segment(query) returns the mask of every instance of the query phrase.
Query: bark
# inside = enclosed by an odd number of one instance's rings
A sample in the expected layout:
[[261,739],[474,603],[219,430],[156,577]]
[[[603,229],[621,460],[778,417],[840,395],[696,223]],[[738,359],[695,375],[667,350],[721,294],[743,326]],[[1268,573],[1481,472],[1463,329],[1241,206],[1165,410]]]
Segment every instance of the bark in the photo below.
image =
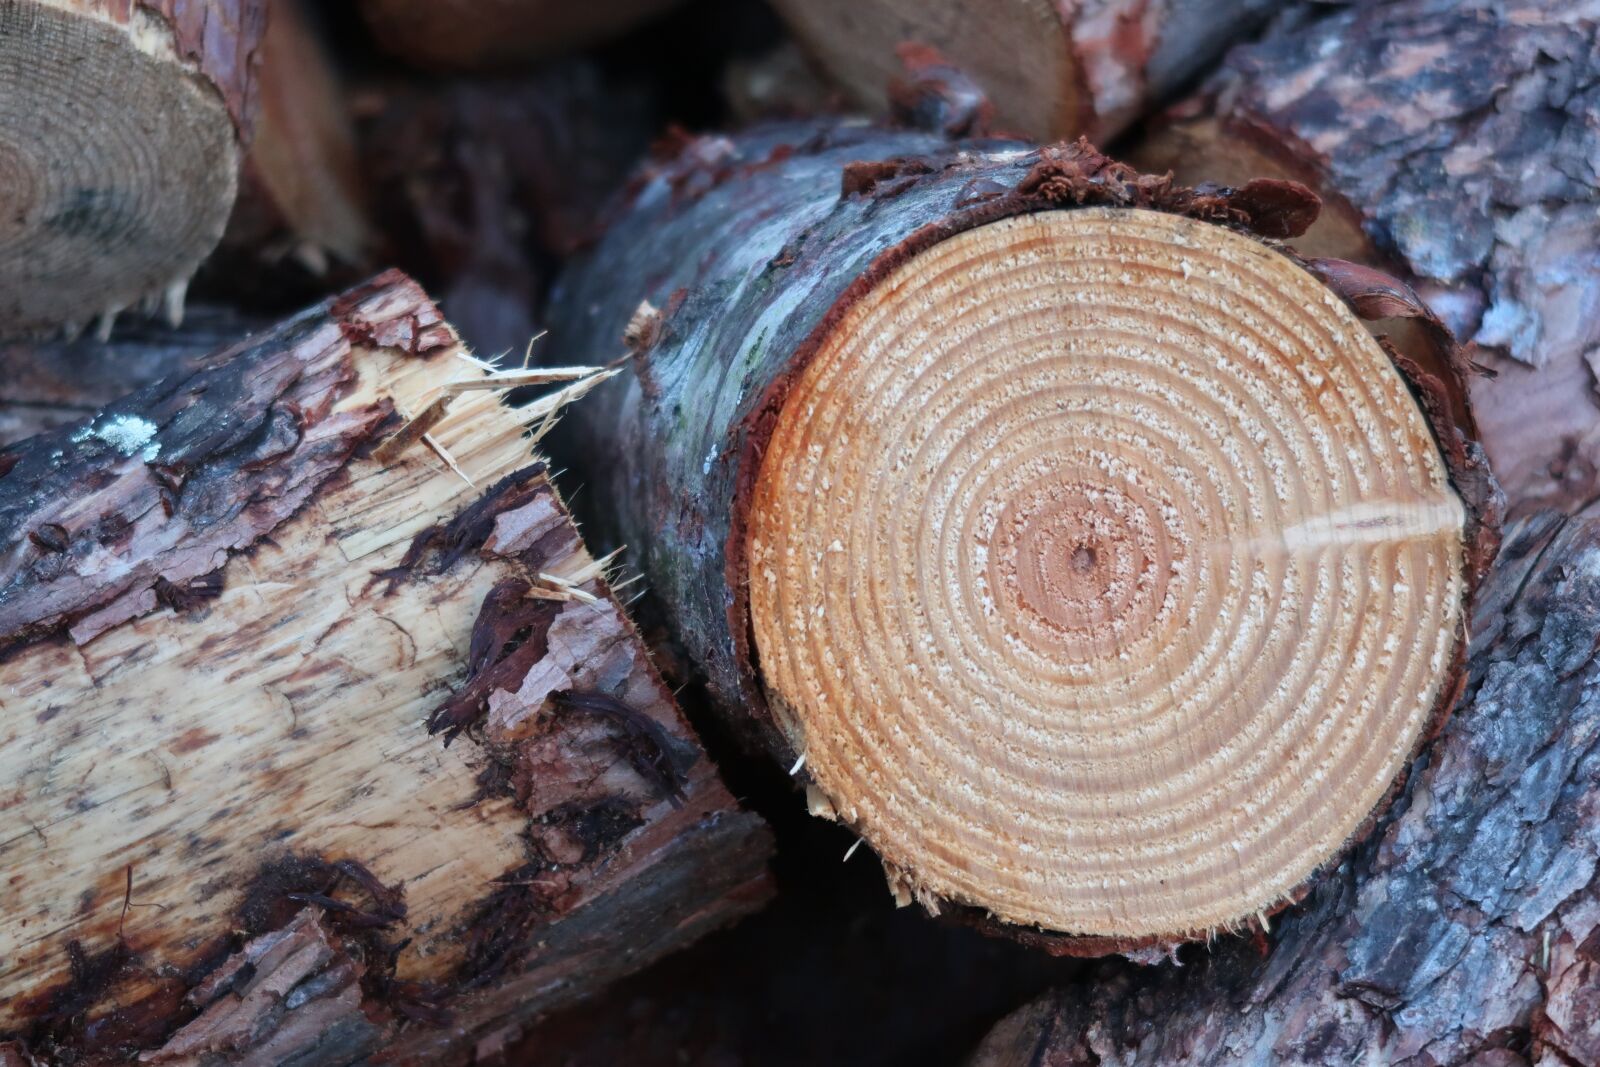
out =
[[889,88],[902,69],[896,52],[903,46],[932,47],[970,75],[994,103],[1000,126],[1041,140],[1086,135],[1098,141],[1109,139],[1181,86],[1270,12],[1273,5],[1255,0],[1197,3],[1186,0],[1099,0],[1078,4],[1060,4],[1044,0],[1010,0],[982,6],[947,0],[911,3],[904,0],[779,0],[775,5],[804,45],[858,101],[881,115],[889,109]]
[[1288,175],[1312,185],[1329,206],[1305,248],[1407,272],[1429,303],[1461,337],[1475,340],[1498,376],[1474,381],[1474,397],[1490,457],[1515,507],[1566,506],[1591,499],[1600,488],[1600,413],[1593,364],[1600,349],[1600,270],[1592,251],[1600,242],[1600,134],[1592,120],[1600,99],[1600,6],[1556,0],[1399,0],[1286,18],[1260,42],[1236,50],[1195,100],[1188,102],[1134,154],[1141,166],[1174,169],[1181,181],[1230,180],[1239,173]]
[[[766,676],[753,660],[745,525],[754,478],[787,392],[832,325],[894,268],[945,238],[1008,216],[1097,204],[1145,207],[1290,237],[1303,229],[1316,210],[1293,185],[1266,181],[1202,194],[1122,168],[1083,144],[1034,150],[1013,141],[948,141],[937,135],[850,125],[772,126],[739,138],[705,137],[686,142],[675,157],[646,168],[605,239],[566,273],[554,293],[548,359],[555,364],[631,350],[632,373],[603,388],[587,419],[564,426],[558,454],[594,493],[590,528],[611,544],[626,544],[642,568],[675,636],[725,714],[751,745],[790,765],[799,758],[769,706]],[[1407,374],[1423,395],[1471,519],[1466,541],[1471,573],[1479,575],[1494,547],[1494,490],[1475,448],[1458,367],[1438,325],[1413,298],[1371,273],[1328,262],[1310,267],[1360,312],[1415,315],[1442,345],[1425,371],[1408,363]],[[1055,951],[1103,952],[1122,943],[1006,927]]]
[[1480,605],[1468,700],[1429,749],[1375,840],[1315,887],[1307,904],[1282,917],[1270,939],[1224,943],[1149,966],[1105,965],[1085,986],[1059,991],[1013,1014],[994,1031],[974,1060],[975,1065],[1160,1064],[1537,1064],[1553,1067],[1600,1062],[1600,1004],[1595,997],[1600,905],[1595,883],[1600,772],[1595,650],[1600,629],[1600,518],[1592,509],[1572,519],[1543,513],[1508,529],[1506,543]]
[[0,158],[10,220],[0,245],[0,333],[34,332],[97,319],[144,301],[180,318],[183,287],[220,237],[236,194],[239,164],[255,112],[257,55],[266,20],[266,0],[9,0],[0,7],[0,76],[19,89],[0,98],[0,123],[9,131],[7,151]]
[[459,71],[502,70],[531,59],[548,57],[603,41],[671,8],[680,0],[602,0],[584,5],[550,0],[361,0],[361,10],[381,46],[397,57],[426,68]]
[[459,80],[385,89],[369,94],[370,115],[361,126],[362,168],[372,188],[375,212],[397,261],[438,293],[445,311],[473,349],[486,353],[512,352],[520,357],[540,326],[537,316],[553,265],[593,238],[605,205],[648,145],[658,119],[641,84],[604,73],[589,63],[573,61],[552,65],[535,74],[489,80]]
[[143,388],[171,374],[190,374],[207,361],[207,357],[241,339],[265,323],[225,307],[201,305],[188,307],[183,324],[177,328],[135,316],[121,320],[107,342],[87,337],[69,340],[0,343],[0,448],[11,446],[32,435],[83,420],[120,397]]
[[[394,272],[106,407],[78,425],[44,433],[0,454],[0,527],[7,531],[0,581],[0,775],[13,791],[0,799],[13,830],[0,844],[11,902],[0,920],[0,1040],[42,1062],[260,1063],[455,1062],[509,1040],[523,1023],[756,908],[768,894],[766,830],[725,791],[527,442],[520,420],[488,390],[472,389],[439,408],[440,385],[481,375],[419,287]],[[431,413],[426,437],[404,420]]]
[[345,286],[370,267],[376,243],[367,215],[366,197],[346,90],[313,10],[302,0],[276,0],[260,49],[257,116],[241,179],[241,189],[220,248],[205,270],[205,288],[229,290],[260,305],[263,290],[308,290],[310,280],[325,294],[343,276]]

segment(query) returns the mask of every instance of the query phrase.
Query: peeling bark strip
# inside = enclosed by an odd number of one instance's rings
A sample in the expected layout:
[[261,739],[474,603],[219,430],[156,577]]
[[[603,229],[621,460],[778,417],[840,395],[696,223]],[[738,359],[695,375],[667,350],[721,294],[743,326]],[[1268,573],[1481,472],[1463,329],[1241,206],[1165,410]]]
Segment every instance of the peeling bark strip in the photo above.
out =
[[[379,445],[400,435],[399,411],[422,411],[448,382],[483,375],[416,284],[393,272],[61,429],[20,443],[0,484],[0,776],[7,905],[0,913],[0,1047],[41,1061],[340,1065],[381,1052],[392,1062],[442,1063],[758,907],[768,895],[766,830],[723,789],[530,448],[517,414],[488,389],[460,392],[424,441],[381,461]],[[425,723],[451,691],[472,695],[462,743],[446,748]]]
[[0,127],[8,130],[6,155],[0,165],[8,224],[0,238],[0,334],[68,327],[69,332],[141,303],[179,319],[186,283],[221,236],[236,194],[239,164],[254,112],[257,52],[266,24],[267,0],[3,0],[0,4],[0,81],[15,88],[0,97]]
[[1526,509],[1584,503],[1600,491],[1600,406],[1594,365],[1600,357],[1600,183],[1600,46],[1600,5],[1564,0],[1389,0],[1334,9],[1299,8],[1259,41],[1231,52],[1222,70],[1134,153],[1136,162],[1192,182],[1271,174],[1308,182],[1331,206],[1300,246],[1307,254],[1336,256],[1407,271],[1428,303],[1460,337],[1475,341],[1498,374],[1471,383],[1489,455],[1514,505]]
[[1600,1006],[1594,997],[1600,957],[1600,883],[1596,883],[1600,818],[1600,663],[1600,517],[1591,510],[1575,520],[1543,515],[1513,527],[1479,607],[1469,695],[1403,791],[1377,837],[1316,888],[1306,905],[1280,918],[1270,941],[1183,951],[1180,965],[1107,965],[1080,986],[1064,989],[1017,1012],[992,1032],[973,1067],[1087,1064],[1121,1065],[1382,1063],[1395,1065],[1484,1064],[1560,1067],[1600,1062]]
[[[1495,549],[1500,505],[1466,402],[1465,365],[1448,334],[1400,283],[1350,263],[1304,260],[1283,245],[1316,221],[1317,196],[1281,177],[1193,189],[1113,162],[1083,142],[1043,147],[815,122],[690,141],[643,172],[607,237],[558,284],[545,358],[566,363],[626,347],[634,374],[605,386],[583,420],[565,425],[561,456],[595,492],[594,530],[637,553],[675,633],[732,723],[806,784],[813,813],[844,820],[882,857],[896,898],[962,914],[1056,952],[1100,953],[1260,925],[1370,826],[1410,757],[1458,694],[1468,603]],[[1416,317],[1421,345],[1392,353],[1360,320],[1400,309]],[[471,693],[448,723],[476,722],[483,702]],[[1274,851],[1277,838],[1306,845],[1294,858]],[[1328,648],[1351,657],[1330,671]]]
[[857,100],[881,113],[900,103],[893,84],[900,72],[898,60],[935,50],[974,81],[992,100],[1000,127],[1042,139],[1087,135],[1101,141],[1109,139],[1189,80],[1275,8],[1266,0],[1084,0],[996,0],[978,5],[962,0],[776,0],[775,6],[816,60]]

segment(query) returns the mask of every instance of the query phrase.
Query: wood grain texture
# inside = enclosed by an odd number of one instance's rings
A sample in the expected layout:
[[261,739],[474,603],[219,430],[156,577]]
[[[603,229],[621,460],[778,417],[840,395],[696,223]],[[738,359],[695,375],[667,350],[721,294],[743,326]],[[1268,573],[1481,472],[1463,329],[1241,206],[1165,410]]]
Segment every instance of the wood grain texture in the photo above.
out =
[[1600,520],[1591,510],[1574,519],[1544,514],[1508,528],[1504,549],[1477,611],[1469,697],[1428,751],[1375,838],[1318,887],[1305,905],[1281,916],[1270,940],[1183,952],[1180,965],[1105,965],[1086,981],[1020,1010],[998,1027],[972,1062],[976,1066],[1110,1064],[1123,1067],[1204,1063],[1279,1064],[1379,1063],[1413,1067],[1447,1064],[1559,1067],[1600,1062],[1600,1007],[1595,998],[1600,902],[1596,884],[1596,809],[1600,802],[1595,646],[1600,629]]
[[813,55],[859,101],[881,114],[888,109],[890,84],[902,73],[898,51],[904,44],[931,46],[976,80],[994,103],[1000,128],[1047,140],[1085,134],[1098,141],[1109,139],[1182,84],[1272,9],[1260,0],[1092,0],[1077,4],[1052,0],[1004,0],[983,4],[962,0],[777,0],[775,6]]
[[1253,240],[1200,222],[1153,212],[1090,208],[1004,220],[957,235],[906,261],[835,323],[785,401],[755,485],[748,537],[753,640],[773,710],[829,807],[878,851],[899,894],[978,907],[1009,922],[1104,938],[1205,937],[1274,911],[1369,819],[1434,717],[1463,636],[1465,514],[1425,418],[1400,373],[1355,315],[1323,283]]
[[1133,154],[1141,166],[1175,170],[1181,181],[1230,181],[1243,172],[1293,177],[1315,187],[1329,205],[1306,251],[1361,260],[1404,272],[1458,336],[1475,341],[1498,376],[1474,381],[1473,390],[1490,457],[1515,507],[1573,506],[1600,493],[1600,409],[1593,366],[1600,348],[1600,271],[1592,251],[1600,242],[1600,134],[1592,118],[1600,104],[1600,4],[1559,0],[1392,0],[1286,17],[1259,42],[1237,49],[1201,91]]
[[[955,441],[945,438],[892,471],[902,441],[875,438],[877,427],[901,426],[964,395],[965,381],[1000,382],[993,395],[1016,395],[1020,411],[1045,400],[1022,398],[1070,389],[1072,369],[1067,359],[1008,378],[976,366],[965,376],[951,372],[942,392],[934,385],[942,376],[920,377],[916,360],[953,350],[954,337],[973,341],[972,359],[991,354],[996,367],[1008,365],[983,332],[987,313],[1006,319],[980,296],[993,290],[966,280],[981,274],[983,257],[963,259],[956,251],[986,227],[1009,236],[990,255],[994,265],[1028,259],[1050,240],[1030,241],[1026,234],[1050,233],[1050,223],[999,225],[1002,220],[1044,220],[1057,211],[1144,209],[1195,221],[1203,235],[1213,223],[1235,231],[1218,230],[1217,246],[1234,237],[1268,257],[1279,256],[1287,276],[1261,275],[1260,284],[1295,277],[1289,292],[1317,296],[1311,304],[1341,317],[1334,335],[1370,360],[1379,349],[1354,326],[1356,315],[1426,314],[1416,300],[1377,274],[1335,264],[1312,264],[1258,240],[1261,232],[1283,237],[1300,234],[1315,216],[1316,204],[1300,187],[1272,181],[1201,193],[1114,163],[1083,143],[1034,149],[1012,141],[957,141],[848,123],[767,127],[738,139],[706,137],[686,143],[675,160],[654,165],[636,184],[633,198],[598,248],[571,268],[558,286],[548,357],[554,363],[603,356],[627,333],[633,353],[633,374],[605,387],[589,419],[567,425],[560,454],[596,492],[595,525],[602,537],[634,546],[655,595],[695,668],[703,673],[726,715],[753,748],[773,754],[788,768],[810,749],[798,743],[797,715],[785,720],[782,704],[845,662],[864,677],[883,667],[877,681],[885,691],[850,694],[857,706],[925,691],[947,695],[953,688],[932,663],[917,663],[923,674],[873,659],[873,646],[828,648],[831,638],[858,624],[864,633],[879,625],[875,620],[881,595],[915,598],[914,572],[920,565],[933,583],[994,581],[988,567],[1001,565],[1005,548],[998,533],[987,563],[973,563],[971,538],[977,537],[977,506],[931,507],[909,543],[901,536],[909,527],[891,517],[870,533],[833,527],[829,514],[842,522],[867,521],[867,516],[917,515],[945,479],[957,480],[983,462],[991,444],[978,434]],[[1425,332],[1441,345],[1425,366],[1400,359],[1385,377],[1366,383],[1398,403],[1412,385],[1452,487],[1466,503],[1458,586],[1450,572],[1448,501],[1438,494],[1437,474],[1417,469],[1417,497],[1398,487],[1396,499],[1440,503],[1440,525],[1421,520],[1415,531],[1440,533],[1437,579],[1441,606],[1478,580],[1493,548],[1495,491],[1476,446],[1464,399],[1463,368],[1435,323],[1424,317]],[[883,624],[883,633],[934,658],[947,657],[953,675],[984,680],[993,669],[1005,672],[1006,656],[1028,656],[1025,638],[1013,644],[975,624],[974,632],[912,610]],[[832,430],[800,443],[811,417],[823,418],[821,394],[793,401],[797,414],[789,415],[790,396],[829,344],[854,344],[847,322],[861,325],[861,366],[878,367],[883,376],[869,382],[891,399],[875,405],[870,390],[857,393],[855,381],[838,392],[840,408],[828,413]],[[1442,641],[1408,662],[1407,670],[1442,671],[1400,700],[1402,718],[1421,715],[1400,731],[1414,741],[1454,693],[1460,643],[1452,641],[1459,615],[1446,608],[1432,619],[1443,626],[1428,639]],[[1331,393],[1291,420],[1281,408],[1262,433],[1229,456],[1214,456],[1207,468],[1222,468],[1228,477],[1264,486],[1269,479],[1286,476],[1292,463],[1271,443],[1308,419],[1321,426],[1315,411],[1331,402]],[[838,575],[860,563],[843,594],[837,588],[799,607],[822,610],[827,622],[803,620],[787,602],[778,615],[755,608],[752,599],[770,569],[788,569],[783,581],[810,581],[824,570]],[[830,472],[813,472],[790,483],[762,484],[763,456],[779,439],[787,456],[811,449],[860,447],[870,484],[856,481],[849,462]],[[891,306],[922,283],[922,275],[908,266],[925,256],[932,290],[950,297],[926,330],[906,327],[919,341],[901,349],[897,331],[870,326],[876,308]],[[923,902],[985,921],[984,911],[956,907],[967,899],[996,907],[990,892],[1017,879],[1014,869],[998,863],[987,867],[957,888],[953,881],[922,893]],[[1020,585],[1025,572],[1054,589],[1073,589],[1072,553],[1039,538],[1016,549],[1017,571],[1005,582]],[[1071,336],[1071,318],[1087,299],[1067,284],[1041,286],[1017,330],[1036,329]],[[1358,482],[1375,468],[1366,449],[1381,449],[1387,433],[1370,420],[1351,423],[1327,444],[1330,470],[1348,462]],[[861,784],[883,802],[912,806],[944,787],[926,767],[900,766],[908,780],[874,772],[868,759],[863,765],[870,782]],[[1047,717],[1045,701],[1026,713],[1013,709],[1017,732],[993,743],[1013,746],[993,759],[996,790],[1026,763],[1027,740],[1019,734]],[[1029,937],[1056,952],[1105,952],[1141,939],[1121,933],[1101,938],[1063,937],[1013,923],[1000,925],[1013,936]],[[1399,763],[1391,762],[1385,771],[1373,766],[1357,811],[1343,812],[1324,847],[1335,849],[1345,836],[1358,831],[1380,798]],[[799,768],[797,777],[812,784],[814,810],[856,821],[860,812],[834,803],[842,789],[839,765],[825,762],[820,772]],[[910,721],[861,728],[900,753],[915,747],[894,731],[920,729]],[[1133,346],[1144,336],[1155,347],[1174,311],[1153,325],[1129,325],[1115,336]],[[1143,276],[1131,268],[1082,287],[1084,292],[1121,292]],[[754,544],[749,535],[762,523],[802,539],[778,548]],[[978,773],[955,736],[948,732],[939,739],[942,755],[963,763],[965,781]],[[995,706],[976,700],[950,713],[951,719],[1001,713]],[[890,880],[909,899],[917,885],[891,858]],[[1169,262],[1160,275],[1209,289],[1209,275],[1197,282],[1185,277],[1181,263]],[[1255,319],[1236,318],[1220,335],[1252,335]],[[1028,506],[1018,488],[1014,499],[1001,494],[1000,506],[1015,503],[1025,511],[1049,511],[1048,505]],[[1093,646],[1066,627],[1065,642],[1076,655]],[[929,433],[940,434],[961,421],[954,415],[929,422]],[[1101,252],[1084,269],[1110,269],[1118,255]],[[1363,580],[1351,575],[1336,595],[1341,604]],[[1198,250],[1211,246],[1198,239],[1190,273],[1211,261]],[[1204,922],[1166,932],[1175,937],[1204,933]],[[868,832],[867,843],[894,852],[894,843]],[[1277,472],[1252,465],[1270,454],[1277,456]],[[1432,513],[1428,504],[1412,515],[1403,502],[1396,514],[1418,518]],[[1136,402],[1138,382],[1113,395]],[[1044,809],[1033,816],[1044,822],[1067,815]],[[1362,669],[1385,652],[1379,648],[1362,655]],[[850,732],[825,726],[830,743]],[[1209,508],[1186,495],[1177,507]],[[943,612],[946,600],[941,593],[928,612]],[[1393,439],[1411,448],[1421,439],[1402,435]],[[981,805],[963,802],[958,820]],[[656,310],[637,318],[643,300]],[[1059,677],[1059,665],[1046,668],[1047,679]],[[930,715],[931,731],[948,721]],[[1298,655],[1311,659],[1312,638]],[[1003,676],[998,687],[1005,694],[1012,675]],[[900,382],[889,371],[898,365],[905,371]],[[988,884],[984,894],[973,891],[975,881]],[[1209,400],[1186,405],[1209,411]],[[1222,431],[1198,439],[1226,440]],[[1025,921],[1038,923],[1044,916],[1031,912]],[[1307,299],[1288,299],[1286,305],[1306,305]],[[1311,346],[1326,353],[1333,341]],[[1429,704],[1430,685],[1441,699]],[[948,263],[939,252],[951,244]],[[841,501],[853,492],[853,509]],[[785,665],[781,650],[796,657]],[[1074,915],[1073,928],[1088,928]],[[1308,623],[1316,611],[1304,605]],[[1286,312],[1279,319],[1303,321]],[[937,541],[938,551],[920,547]],[[1336,516],[1336,506],[1320,514]]]
[[[760,904],[765,891],[765,832],[723,790],[530,449],[520,419],[487,390],[459,395],[429,437],[384,464],[372,449],[448,381],[482,374],[414,283],[392,274],[248,342],[189,377],[170,377],[79,424],[27,441],[0,482],[6,537],[0,597],[8,655],[0,670],[0,750],[7,905],[0,919],[0,1031],[48,1059],[143,1054],[150,1062],[347,1063],[385,1047],[398,1062],[443,1062]],[[471,740],[429,736],[449,708]]]
[[205,3],[170,0],[164,4],[62,0],[5,0],[0,12],[0,332],[21,334],[68,324],[69,330],[140,303],[181,307],[182,287],[220,238],[236,193],[238,167],[253,107],[255,52],[264,28],[265,0]]

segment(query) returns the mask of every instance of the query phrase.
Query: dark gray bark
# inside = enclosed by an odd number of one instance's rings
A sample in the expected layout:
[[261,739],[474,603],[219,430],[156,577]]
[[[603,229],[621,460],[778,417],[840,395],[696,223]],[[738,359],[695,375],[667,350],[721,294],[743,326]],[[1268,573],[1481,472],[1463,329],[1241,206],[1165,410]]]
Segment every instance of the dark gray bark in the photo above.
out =
[[986,1041],[974,1065],[1328,1064],[1332,1063],[1538,1065],[1557,1067],[1600,1062],[1600,883],[1595,879],[1600,842],[1600,661],[1600,514],[1592,509],[1576,519],[1543,514],[1508,530],[1505,545],[1478,607],[1469,697],[1419,764],[1376,838],[1315,886],[1308,902],[1281,917],[1270,938],[1186,949],[1176,961],[1107,964],[1081,986],[1061,990],[1007,1018]]
[[1408,271],[1422,294],[1460,337],[1476,341],[1500,377],[1475,383],[1474,395],[1490,458],[1515,507],[1560,506],[1588,500],[1600,489],[1600,407],[1593,366],[1600,357],[1600,127],[1600,5],[1558,0],[1387,0],[1326,9],[1319,5],[1296,9],[1259,42],[1237,49],[1194,101],[1134,154],[1142,166],[1174,169],[1182,181],[1228,180],[1231,167],[1275,168],[1315,187],[1330,207],[1312,238],[1329,242],[1329,253]]

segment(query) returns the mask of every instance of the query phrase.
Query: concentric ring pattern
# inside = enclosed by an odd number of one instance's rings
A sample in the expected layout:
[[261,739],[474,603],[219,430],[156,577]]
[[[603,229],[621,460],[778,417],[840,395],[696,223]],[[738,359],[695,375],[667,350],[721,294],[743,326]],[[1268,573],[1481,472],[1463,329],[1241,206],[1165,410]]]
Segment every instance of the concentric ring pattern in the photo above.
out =
[[137,14],[134,34],[99,18],[35,4],[0,5],[0,324],[31,329],[68,321],[85,322],[187,279],[220,238],[236,193],[238,151],[233,123],[219,95],[171,57],[154,54],[160,41],[139,41],[155,33]]
[[787,398],[760,472],[749,525],[750,608],[760,667],[775,709],[816,784],[905,884],[922,896],[978,906],[1005,920],[1068,933],[1125,938],[1189,937],[1237,924],[1277,905],[1348,840],[1378,805],[1431,717],[1462,632],[1464,514],[1424,417],[1386,355],[1341,301],[1281,254],[1223,228],[1152,212],[1087,208],[1007,219],[963,233],[913,257],[843,315]]

